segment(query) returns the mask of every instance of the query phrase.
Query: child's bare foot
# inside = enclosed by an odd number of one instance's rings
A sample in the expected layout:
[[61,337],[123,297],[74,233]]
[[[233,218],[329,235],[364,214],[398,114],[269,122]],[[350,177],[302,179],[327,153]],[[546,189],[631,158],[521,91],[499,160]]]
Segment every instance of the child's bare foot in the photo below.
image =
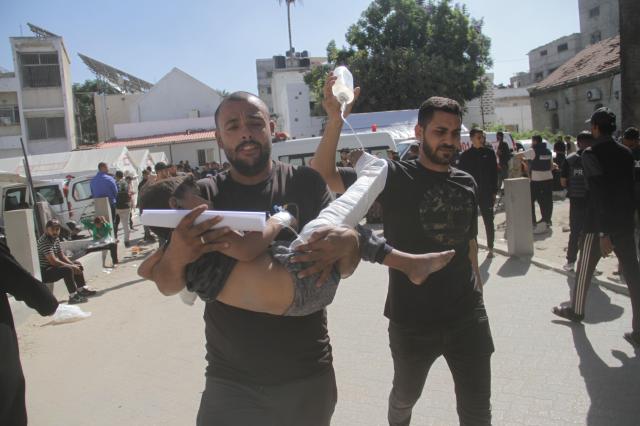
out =
[[414,259],[409,264],[406,273],[409,278],[414,284],[419,285],[425,282],[430,274],[439,271],[448,264],[455,254],[455,249],[443,252],[414,255]]

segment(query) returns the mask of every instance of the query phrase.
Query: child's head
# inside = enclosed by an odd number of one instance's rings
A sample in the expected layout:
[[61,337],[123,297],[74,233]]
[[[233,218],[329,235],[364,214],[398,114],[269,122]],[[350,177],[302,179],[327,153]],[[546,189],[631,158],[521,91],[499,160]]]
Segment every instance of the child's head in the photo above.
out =
[[[201,197],[199,189],[193,176],[178,176],[168,178],[152,184],[149,188],[145,190],[142,200],[142,205],[143,209],[192,209],[202,204],[207,204],[211,209],[211,203]],[[171,231],[166,228],[162,228],[150,227],[153,232],[165,238],[169,236]]]
[[106,221],[106,219],[102,216],[96,216],[94,219],[94,224],[95,224],[97,228],[101,228],[104,224]]

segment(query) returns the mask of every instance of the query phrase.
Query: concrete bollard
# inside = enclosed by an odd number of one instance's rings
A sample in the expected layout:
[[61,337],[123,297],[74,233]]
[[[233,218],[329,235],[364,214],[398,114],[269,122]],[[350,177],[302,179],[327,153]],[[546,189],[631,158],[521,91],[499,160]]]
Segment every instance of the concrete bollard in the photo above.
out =
[[37,238],[39,237],[36,233],[33,214],[32,210],[24,209],[26,210],[16,210],[5,212],[4,216],[6,236],[8,245],[13,255],[23,267],[38,279],[41,279],[40,267],[37,246]]
[[505,179],[505,199],[506,221],[506,236],[509,256],[533,256],[533,231],[531,213],[531,205],[530,182],[528,178]]

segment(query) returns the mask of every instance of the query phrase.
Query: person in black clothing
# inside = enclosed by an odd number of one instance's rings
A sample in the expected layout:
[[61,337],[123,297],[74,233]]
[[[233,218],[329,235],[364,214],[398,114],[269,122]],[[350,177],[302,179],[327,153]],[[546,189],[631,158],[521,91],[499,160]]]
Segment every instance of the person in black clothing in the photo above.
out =
[[600,108],[593,113],[590,120],[592,133],[595,139],[591,147],[583,151],[582,162],[588,187],[587,200],[587,215],[576,280],[570,304],[554,307],[552,312],[561,317],[580,323],[584,318],[587,291],[597,263],[602,256],[607,257],[613,250],[618,258],[629,290],[633,315],[632,324],[632,331],[624,335],[625,339],[640,348],[640,269],[636,253],[634,237],[634,214],[635,210],[633,174],[634,170],[634,159],[629,149],[615,142],[612,135],[616,128],[616,115],[607,108]]
[[337,167],[353,167],[349,159],[349,156],[350,150],[346,148],[344,148],[339,151],[340,159],[336,164]]
[[573,271],[577,257],[580,238],[583,230],[587,206],[586,201],[587,186],[582,165],[581,156],[584,150],[592,144],[593,138],[590,132],[584,131],[577,136],[578,151],[569,155],[563,164],[561,171],[561,183],[563,187],[567,189],[567,196],[570,201],[570,232],[566,258],[568,262],[562,267],[566,271]]
[[[379,198],[385,212],[383,220],[384,234],[389,244],[401,250],[414,253],[455,249],[455,256],[445,268],[430,276],[422,286],[413,286],[407,276],[389,269],[389,287],[384,313],[389,319],[389,338],[394,367],[393,385],[389,399],[388,422],[392,425],[409,425],[413,407],[421,395],[429,371],[436,359],[443,356],[449,365],[454,381],[460,424],[487,425],[491,424],[491,376],[490,359],[494,348],[482,294],[482,285],[477,263],[477,218],[476,185],[471,175],[450,166],[456,150],[460,149],[460,137],[462,108],[452,99],[433,97],[424,102],[420,108],[415,133],[421,147],[418,159],[409,161],[388,160],[388,173],[385,187]],[[343,193],[347,179],[335,168],[334,157],[342,126],[339,104],[330,90],[337,78],[331,75],[325,84],[323,105],[327,114],[327,122],[322,140],[315,153],[314,168],[320,172],[332,191]]]
[[[208,367],[197,421],[197,425],[329,425],[337,399],[337,392],[328,333],[326,309],[322,309],[310,315],[297,317],[286,317],[248,311],[227,305],[219,301],[206,303],[204,316]],[[216,139],[230,163],[230,169],[202,181],[201,197],[211,201],[217,210],[272,211],[278,206],[296,207],[299,226],[303,226],[331,201],[331,194],[321,177],[312,169],[271,161],[271,132],[275,129],[266,106],[257,96],[244,92],[236,92],[224,98],[216,112]],[[185,269],[204,254],[216,262],[217,251],[228,246],[224,239],[225,229],[209,230],[218,219],[211,219],[194,226],[197,209],[179,223],[151,274],[160,291],[167,295],[179,293],[185,286]],[[355,231],[336,228],[327,228],[310,239],[311,250],[296,257],[301,261],[316,261],[313,266],[301,272],[300,278],[319,273],[319,282],[324,282],[329,275],[336,260],[358,251],[358,235]],[[291,241],[296,235],[285,229],[276,240]]]
[[498,180],[498,174],[496,156],[493,150],[483,145],[484,137],[484,132],[480,129],[473,128],[470,132],[470,138],[472,143],[472,147],[462,152],[458,164],[458,168],[472,175],[478,187],[478,203],[485,227],[489,252],[489,257],[493,257],[493,251],[495,234],[494,225],[494,207],[497,190]]
[[0,281],[0,425],[23,426],[27,425],[27,413],[25,403],[25,380],[19,356],[19,347],[14,323],[7,294],[12,295],[16,300],[23,301],[30,307],[38,311],[39,315],[46,316],[52,315],[56,311],[58,304],[57,300],[44,284],[34,277],[20,265],[10,252],[9,248],[5,245],[4,240],[0,240],[0,269],[3,275]]
[[[553,167],[552,154],[543,142],[541,135],[534,135],[532,138],[532,148],[517,155],[527,160],[527,167],[529,174],[531,191],[532,221],[535,227],[534,233],[539,234],[544,233],[550,230],[553,208],[552,190],[553,186],[553,176],[552,171]],[[536,200],[538,202],[542,216],[540,222],[536,222],[535,205]]]
[[637,214],[640,215],[640,131],[635,127],[630,127],[625,130],[622,139],[622,144],[631,150],[634,160],[634,178],[636,209]]
[[511,150],[509,146],[504,140],[504,134],[501,130],[496,133],[497,142],[498,140],[497,153],[499,169],[499,176],[498,189],[501,189],[503,181],[508,178],[509,172],[509,161],[512,157]]
[[559,137],[553,147],[555,155],[553,160],[554,165],[552,170],[553,176],[553,191],[560,191],[564,188],[561,183],[561,171],[565,161],[566,157],[566,145],[562,138],[563,137]]

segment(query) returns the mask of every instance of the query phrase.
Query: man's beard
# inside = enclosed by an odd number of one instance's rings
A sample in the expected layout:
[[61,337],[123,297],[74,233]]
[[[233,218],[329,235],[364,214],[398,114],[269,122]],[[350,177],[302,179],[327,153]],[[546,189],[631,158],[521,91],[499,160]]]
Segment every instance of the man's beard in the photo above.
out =
[[[450,165],[453,160],[455,156],[456,151],[455,146],[451,145],[441,145],[434,150],[432,150],[424,136],[421,144],[422,150],[425,155],[432,163],[442,165]],[[443,156],[438,156],[438,151],[445,155]],[[450,152],[447,148],[451,148]]]
[[[249,177],[255,176],[264,171],[270,160],[271,152],[270,146],[263,146],[255,140],[247,140],[238,145],[234,151],[232,152],[226,149],[224,150],[228,161],[240,174]],[[258,157],[255,161],[251,162],[237,158],[237,155],[240,150],[248,145],[254,145],[260,152]]]

